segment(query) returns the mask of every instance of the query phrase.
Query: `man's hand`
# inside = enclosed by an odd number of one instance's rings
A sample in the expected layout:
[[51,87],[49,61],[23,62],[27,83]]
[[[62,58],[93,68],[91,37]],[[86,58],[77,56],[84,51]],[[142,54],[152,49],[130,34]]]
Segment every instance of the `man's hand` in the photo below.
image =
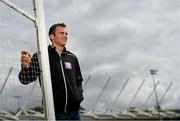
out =
[[31,60],[31,56],[29,52],[24,50],[24,51],[21,52],[21,63],[23,68],[29,68]]

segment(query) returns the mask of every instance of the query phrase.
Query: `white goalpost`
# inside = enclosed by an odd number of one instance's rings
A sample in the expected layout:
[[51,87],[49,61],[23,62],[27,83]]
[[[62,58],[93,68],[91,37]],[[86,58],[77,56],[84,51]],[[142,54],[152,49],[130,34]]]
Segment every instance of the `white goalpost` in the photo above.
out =
[[40,60],[41,62],[42,72],[41,76],[44,93],[44,98],[46,111],[47,119],[52,120],[54,120],[55,119],[54,106],[52,92],[52,88],[50,72],[49,62],[47,46],[46,34],[45,29],[44,12],[43,5],[43,1],[37,0],[36,0],[35,4],[37,11],[37,25],[39,25],[38,28],[38,42],[40,53]]
[[[34,46],[37,46],[38,59],[40,67],[40,73],[41,89],[43,101],[45,115],[44,119],[49,120],[55,120],[55,116],[53,99],[51,81],[49,62],[48,55],[46,33],[44,15],[43,0],[35,0],[29,1],[33,3],[32,4],[31,13],[28,12],[17,5],[9,0],[0,0],[0,9],[3,10],[4,8],[9,10],[10,9],[19,14],[23,15],[27,19],[34,23],[35,31],[32,32],[27,29],[31,29],[30,28],[29,26],[23,28],[24,32],[23,34],[23,31],[19,32],[18,31],[20,27],[16,27],[19,25],[21,26],[23,25],[19,23],[19,20],[17,20],[17,25],[14,26],[9,23],[9,29],[6,27],[0,31],[4,31],[3,32],[0,37],[0,41],[6,41],[3,39],[9,39],[7,40],[11,43],[11,39],[14,40],[12,43],[14,43],[15,48],[11,47],[16,51],[12,52],[7,47],[7,52],[3,51],[0,52],[2,56],[0,58],[4,59],[5,61],[0,62],[0,66],[2,66],[1,70],[0,77],[3,81],[2,84],[0,81],[0,87],[2,94],[0,98],[3,99],[3,92],[4,94],[5,95],[9,95],[5,97],[12,97],[8,93],[11,87],[12,87],[10,84],[11,80],[14,88],[14,85],[21,85],[16,81],[18,81],[17,77],[14,76],[18,76],[18,71],[21,70],[16,68],[18,68],[18,65],[20,69],[20,60],[18,55],[16,59],[10,55],[12,54],[15,55],[19,52],[15,52],[21,50],[29,46],[31,47],[30,41],[35,38],[37,39],[37,44]],[[25,37],[20,41],[24,42],[27,38],[26,44],[28,45],[24,46],[23,45],[25,44],[19,45],[17,45],[21,42],[13,42],[17,39],[16,36],[10,37],[8,38],[8,33],[4,32],[8,32],[12,29],[15,30],[16,35],[17,34],[21,37]],[[6,67],[7,69],[9,65],[14,65],[15,69],[12,75],[10,75],[12,71],[13,66],[9,72],[9,75],[6,71],[5,73]],[[10,18],[10,16],[7,17],[4,13],[1,17],[0,15],[0,22],[4,20],[4,16],[8,18]],[[22,96],[17,95],[16,97],[19,107],[20,98],[24,97]],[[37,81],[36,79],[35,85],[31,86],[33,87],[28,89],[31,90],[30,93],[32,93],[32,88],[34,90]],[[26,31],[27,31],[31,34],[36,34],[34,38],[27,34]],[[6,51],[6,44],[8,43],[2,42],[3,43],[1,48],[5,48]],[[0,111],[1,109],[5,103],[0,101]],[[15,46],[20,46],[22,47],[17,47],[17,51]],[[7,66],[3,66],[7,64],[3,64],[8,62]],[[18,5],[20,1],[16,1]],[[11,19],[15,19],[13,15]],[[15,118],[12,116],[8,117],[11,118]],[[5,26],[2,24],[0,24],[0,26]],[[1,118],[1,111],[0,113],[0,120]],[[19,113],[15,116],[15,117],[19,115]],[[7,111],[7,114],[12,115],[8,113]],[[0,12],[3,13],[4,11]],[[29,38],[26,37],[28,36]],[[18,64],[16,63],[19,62]],[[8,76],[3,76],[6,75]],[[16,31],[17,28],[17,32]]]

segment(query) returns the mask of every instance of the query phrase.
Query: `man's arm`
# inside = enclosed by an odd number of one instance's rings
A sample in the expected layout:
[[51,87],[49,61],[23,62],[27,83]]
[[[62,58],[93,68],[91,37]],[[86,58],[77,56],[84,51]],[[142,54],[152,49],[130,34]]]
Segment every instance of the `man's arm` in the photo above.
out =
[[77,57],[76,59],[76,77],[77,83],[79,87],[82,87],[82,82],[83,80],[80,67]]
[[81,72],[80,66],[77,58],[76,59],[76,77],[78,89],[81,94],[80,100],[82,101],[84,99],[83,95],[83,91],[82,86],[83,78]]
[[37,53],[34,54],[32,58],[31,59],[31,55],[26,51],[22,51],[21,54],[21,70],[19,74],[19,79],[22,84],[28,84],[36,80],[37,78],[40,74],[39,64],[38,62]]

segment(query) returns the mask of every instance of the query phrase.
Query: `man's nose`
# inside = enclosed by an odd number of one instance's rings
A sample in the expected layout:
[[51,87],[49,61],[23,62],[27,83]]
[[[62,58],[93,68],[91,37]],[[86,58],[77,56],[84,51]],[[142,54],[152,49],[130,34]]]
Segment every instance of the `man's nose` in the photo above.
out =
[[63,32],[63,35],[67,36],[69,34],[67,32]]

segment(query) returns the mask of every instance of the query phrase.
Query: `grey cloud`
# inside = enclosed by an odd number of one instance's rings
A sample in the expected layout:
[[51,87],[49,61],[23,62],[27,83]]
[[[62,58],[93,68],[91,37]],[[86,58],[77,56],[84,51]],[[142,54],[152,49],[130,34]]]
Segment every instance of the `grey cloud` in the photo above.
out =
[[[96,100],[97,96],[105,82],[108,76],[112,76],[112,80],[98,105],[102,107],[107,107],[107,106],[117,94],[118,90],[120,89],[127,78],[131,80],[122,94],[116,107],[123,108],[127,108],[129,102],[133,95],[130,91],[135,91],[142,80],[147,79],[142,89],[134,102],[135,106],[141,107],[144,100],[150,92],[152,88],[152,79],[148,69],[154,68],[160,70],[156,79],[160,81],[160,85],[158,89],[159,94],[162,95],[170,82],[173,81],[173,84],[163,104],[164,107],[180,107],[178,101],[180,98],[180,92],[177,90],[180,84],[178,74],[180,65],[179,60],[180,53],[179,52],[179,41],[180,37],[179,33],[180,29],[179,18],[179,5],[180,1],[178,0],[119,0],[80,0],[76,1],[70,0],[46,0],[44,5],[47,31],[51,25],[57,22],[63,22],[67,25],[70,32],[70,39],[68,45],[68,49],[73,51],[78,56],[82,71],[85,81],[89,74],[92,74],[92,78],[85,89],[85,100],[82,105],[88,108]],[[14,31],[23,32],[19,37],[9,37],[10,39],[14,40],[13,45],[23,45],[18,48],[18,52],[23,48],[33,48],[31,51],[35,50],[35,37],[31,37],[30,35],[34,34],[34,31],[28,31],[34,28],[30,27],[32,23],[28,22],[28,26],[24,27],[22,24],[15,25],[11,24]],[[29,33],[28,42],[24,43],[27,40],[21,39],[20,41],[16,41],[21,38],[26,38],[26,32]],[[150,107],[154,105],[154,99],[152,98],[147,105]],[[8,48],[7,44],[2,42],[1,47],[4,48]],[[110,99],[106,98],[106,96],[112,94]],[[9,35],[3,35],[5,39]],[[168,99],[172,97],[173,101]]]

